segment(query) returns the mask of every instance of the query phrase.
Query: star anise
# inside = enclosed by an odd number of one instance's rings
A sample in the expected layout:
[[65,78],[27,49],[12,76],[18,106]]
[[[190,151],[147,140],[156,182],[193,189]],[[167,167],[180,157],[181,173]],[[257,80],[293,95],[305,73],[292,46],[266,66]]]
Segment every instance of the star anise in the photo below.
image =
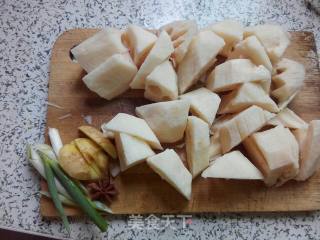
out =
[[115,187],[115,185],[111,177],[108,178],[110,179],[105,179],[97,181],[99,182],[94,182],[87,185],[90,195],[90,197],[94,200],[105,200],[111,203],[113,199],[118,193],[118,192]]

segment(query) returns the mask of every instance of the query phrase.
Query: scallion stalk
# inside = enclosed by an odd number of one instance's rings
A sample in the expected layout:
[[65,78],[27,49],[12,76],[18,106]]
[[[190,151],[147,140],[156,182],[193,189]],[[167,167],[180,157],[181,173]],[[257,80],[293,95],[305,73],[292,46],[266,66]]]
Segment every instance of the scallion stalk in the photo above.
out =
[[56,209],[57,209],[58,213],[62,220],[65,227],[68,232],[69,234],[70,232],[70,226],[68,220],[61,202],[58,196],[58,193],[56,185],[55,186],[54,176],[53,172],[52,167],[47,157],[43,157],[41,156],[42,152],[40,155],[44,165],[45,175],[46,175],[49,192]]
[[[78,207],[78,205],[76,203],[62,195],[63,194],[58,194],[58,196],[60,200],[62,203],[63,204],[67,206],[74,207]],[[40,192],[42,195],[47,197],[48,198],[52,199],[52,198],[49,192],[45,191],[40,191]]]
[[[43,163],[39,155],[36,151],[35,149],[40,149],[44,151],[48,154],[55,156],[54,155],[53,153],[50,154],[50,148],[49,146],[47,147],[41,144],[42,145],[37,145],[34,147],[33,147],[29,145],[27,147],[27,151],[28,159],[29,161],[32,165],[45,180],[47,180],[46,177],[44,168]],[[54,179],[58,192],[65,196],[67,198],[71,199],[70,195],[69,195],[65,189],[57,179],[56,178]]]
[[[112,214],[113,213],[111,209],[103,203],[99,201],[92,201],[89,199],[88,199],[92,204],[95,209],[101,211],[101,212],[110,213]],[[58,194],[58,196],[60,200],[63,204],[67,206],[74,207],[78,208],[80,206],[73,201],[67,198],[60,194]],[[40,191],[41,194],[51,199],[49,192],[44,191]]]
[[91,200],[90,200],[84,195],[82,191],[72,180],[68,178],[60,167],[57,162],[51,159],[44,153],[40,151],[39,150],[39,154],[41,158],[42,159],[43,159],[49,164],[55,175],[70,195],[75,203],[77,203],[79,206],[99,228],[101,231],[105,232],[107,228],[108,225],[105,219],[98,213],[93,205]]

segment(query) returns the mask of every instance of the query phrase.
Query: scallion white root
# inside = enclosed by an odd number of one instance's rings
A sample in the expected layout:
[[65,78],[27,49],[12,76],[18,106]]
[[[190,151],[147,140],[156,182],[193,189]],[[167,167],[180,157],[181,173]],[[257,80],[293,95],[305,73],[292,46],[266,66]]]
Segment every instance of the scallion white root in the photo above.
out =
[[60,149],[64,146],[63,145],[58,129],[49,127],[48,132],[48,133],[53,150],[57,158],[58,158]]
[[[49,156],[53,159],[55,159],[55,155],[53,152],[47,151],[51,149],[50,148],[49,146],[43,144],[39,144],[34,147],[28,146],[27,147],[28,157],[29,161],[32,165],[45,180],[46,180],[46,177],[44,168],[43,163],[39,155],[36,151],[36,149],[40,149],[47,152]],[[67,198],[71,199],[70,195],[69,195],[65,189],[55,177],[55,182],[58,192],[63,195]]]

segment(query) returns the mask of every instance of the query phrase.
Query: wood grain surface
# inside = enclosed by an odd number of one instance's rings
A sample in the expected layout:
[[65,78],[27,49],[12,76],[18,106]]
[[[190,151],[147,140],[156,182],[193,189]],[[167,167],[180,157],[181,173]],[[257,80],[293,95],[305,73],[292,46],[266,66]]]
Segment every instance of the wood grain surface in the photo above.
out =
[[[119,194],[111,206],[115,214],[178,213],[217,212],[249,212],[306,211],[320,209],[320,171],[306,182],[299,182],[291,181],[280,187],[266,188],[262,182],[256,181],[226,180],[218,179],[204,179],[198,176],[192,183],[192,199],[188,201],[150,169],[146,164],[140,164],[120,174],[115,181]],[[79,136],[78,127],[85,124],[83,115],[91,115],[93,119],[93,125],[97,127],[102,123],[110,119],[119,112],[134,113],[135,107],[148,103],[142,96],[142,91],[129,91],[111,102],[101,98],[94,93],[88,90],[81,80],[85,73],[78,64],[70,59],[69,52],[71,48],[96,32],[96,29],[74,29],[66,32],[59,37],[53,48],[51,62],[48,101],[63,106],[64,109],[59,109],[49,106],[47,114],[47,126],[59,128],[64,144]],[[292,43],[286,52],[285,56],[303,63],[306,69],[306,78],[304,88],[289,106],[305,120],[320,119],[320,84],[318,62],[313,34],[309,32],[292,32]],[[41,212],[43,216],[54,217],[56,213],[50,199],[41,198]],[[80,211],[68,208],[66,212],[70,215],[80,215]],[[71,112],[71,117],[60,120],[59,118]]]

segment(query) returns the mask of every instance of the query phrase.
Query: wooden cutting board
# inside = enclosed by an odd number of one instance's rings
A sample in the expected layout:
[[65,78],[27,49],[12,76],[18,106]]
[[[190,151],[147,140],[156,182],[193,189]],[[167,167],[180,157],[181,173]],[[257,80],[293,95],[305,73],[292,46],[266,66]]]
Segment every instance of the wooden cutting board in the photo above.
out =
[[[192,199],[187,201],[167,183],[156,174],[145,164],[140,164],[117,176],[115,181],[119,194],[116,200],[112,203],[111,207],[115,214],[178,213],[213,212],[250,212],[283,211],[306,211],[320,209],[320,171],[306,182],[299,182],[291,181],[280,187],[267,189],[261,181],[249,181],[206,179],[198,177],[193,181],[192,192]],[[47,114],[47,126],[59,128],[63,142],[67,143],[80,135],[77,128],[85,123],[83,115],[91,115],[95,126],[99,127],[101,123],[107,121],[119,112],[134,113],[135,107],[148,103],[144,98],[141,91],[129,91],[117,99],[110,101],[101,98],[87,89],[81,80],[85,73],[79,65],[71,60],[69,53],[70,49],[96,32],[96,29],[75,29],[63,33],[54,44],[51,60],[48,101],[63,106],[64,110],[49,106]],[[320,119],[320,77],[314,37],[311,32],[292,32],[292,42],[285,55],[304,64],[306,71],[306,78],[304,88],[291,104],[291,108],[305,120]],[[57,216],[50,199],[41,198],[41,212],[43,216]],[[67,209],[68,215],[77,215],[81,214],[78,210]],[[59,118],[69,113],[72,115],[62,120]]]

